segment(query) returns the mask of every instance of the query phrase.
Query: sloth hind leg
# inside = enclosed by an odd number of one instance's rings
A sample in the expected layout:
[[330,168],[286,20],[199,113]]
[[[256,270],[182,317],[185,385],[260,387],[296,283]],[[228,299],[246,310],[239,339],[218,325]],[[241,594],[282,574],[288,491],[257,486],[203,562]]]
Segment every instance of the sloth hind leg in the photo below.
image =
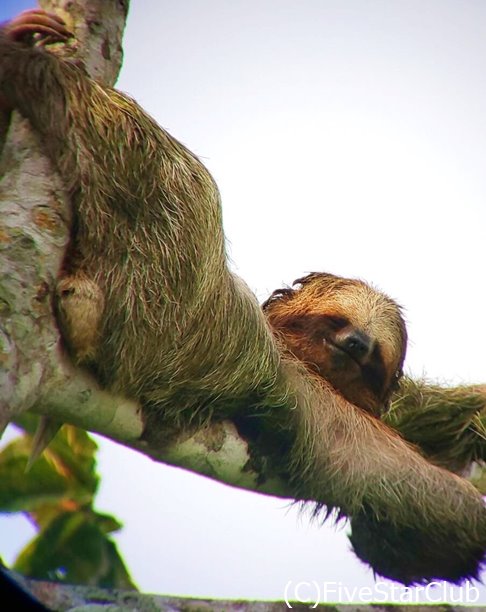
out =
[[99,344],[100,326],[104,305],[103,293],[98,285],[83,274],[63,276],[57,283],[55,299],[56,313],[66,346],[74,361],[78,364],[94,361]]

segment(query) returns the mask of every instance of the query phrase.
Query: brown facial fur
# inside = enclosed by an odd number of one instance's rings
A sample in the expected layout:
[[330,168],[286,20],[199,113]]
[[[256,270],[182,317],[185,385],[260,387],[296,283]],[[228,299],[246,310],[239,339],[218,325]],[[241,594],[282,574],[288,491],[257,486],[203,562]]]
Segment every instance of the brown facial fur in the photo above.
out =
[[376,415],[380,415],[386,409],[390,397],[402,373],[407,338],[405,324],[399,307],[395,302],[362,281],[342,278],[330,274],[313,273],[294,281],[298,288],[276,290],[263,306],[264,312],[271,327],[283,341],[288,350],[311,370],[327,380],[350,402]]

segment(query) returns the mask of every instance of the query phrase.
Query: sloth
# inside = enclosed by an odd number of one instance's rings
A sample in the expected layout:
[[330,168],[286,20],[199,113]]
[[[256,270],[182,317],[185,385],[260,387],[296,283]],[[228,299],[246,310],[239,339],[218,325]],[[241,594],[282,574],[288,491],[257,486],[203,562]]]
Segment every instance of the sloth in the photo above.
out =
[[[69,353],[75,362],[90,369],[104,388],[137,400],[141,403],[147,438],[154,422],[180,428],[198,421],[232,419],[256,444],[261,431],[279,450],[270,459],[290,484],[295,500],[314,505],[315,510],[351,517],[353,549],[375,572],[408,584],[441,578],[456,582],[477,576],[486,552],[486,510],[480,495],[469,482],[431,463],[375,416],[383,410],[400,375],[407,337],[398,307],[362,283],[319,274],[301,280],[301,295],[315,296],[312,307],[290,324],[286,312],[293,302],[285,292],[275,293],[266,306],[267,319],[247,286],[228,269],[218,189],[208,171],[194,155],[159,126],[132,99],[91,79],[80,65],[57,57],[38,43],[66,40],[70,35],[60,18],[37,10],[24,13],[7,24],[0,33],[0,107],[6,116],[14,109],[28,119],[61,178],[72,205],[71,239],[60,274],[55,298],[58,322]],[[313,356],[305,360],[300,339],[310,331]],[[321,312],[318,304],[320,294],[329,302]],[[287,346],[281,335],[284,329],[289,339]]]

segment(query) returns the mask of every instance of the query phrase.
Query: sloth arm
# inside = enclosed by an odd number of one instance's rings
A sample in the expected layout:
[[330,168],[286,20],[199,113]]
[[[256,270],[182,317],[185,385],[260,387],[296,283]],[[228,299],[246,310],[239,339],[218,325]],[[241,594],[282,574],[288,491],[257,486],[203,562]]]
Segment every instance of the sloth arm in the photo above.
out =
[[287,369],[287,378],[294,381],[293,387],[299,389],[295,398],[298,409],[289,412],[296,437],[290,456],[296,499],[313,502],[316,515],[323,509],[325,515],[334,507],[351,518],[352,532],[351,541],[357,555],[380,574],[408,584],[439,578],[454,581],[477,575],[486,550],[486,512],[481,496],[470,483],[450,472],[429,462],[392,429],[379,420],[349,403],[322,379],[299,375],[297,365],[289,363]]
[[399,387],[392,397],[390,409],[382,418],[385,423],[396,430],[409,442],[419,447],[423,454],[435,463],[457,473],[461,473],[468,469],[474,461],[486,461],[486,387],[482,385],[447,387],[431,384],[425,381],[404,377],[400,382]]

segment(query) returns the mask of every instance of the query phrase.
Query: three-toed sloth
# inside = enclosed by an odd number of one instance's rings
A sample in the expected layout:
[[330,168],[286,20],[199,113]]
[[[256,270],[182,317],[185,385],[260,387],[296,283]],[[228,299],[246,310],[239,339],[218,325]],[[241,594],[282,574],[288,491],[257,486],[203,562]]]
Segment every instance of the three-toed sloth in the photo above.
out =
[[277,441],[279,470],[289,479],[296,498],[352,518],[354,550],[377,572],[408,584],[440,578],[456,581],[477,575],[486,551],[486,511],[480,495],[467,481],[429,462],[377,418],[401,374],[407,333],[397,304],[364,283],[315,273],[301,280],[299,288],[274,293],[262,312],[252,293],[227,267],[218,190],[208,171],[192,153],[162,129],[130,98],[89,78],[82,68],[31,44],[33,31],[57,41],[69,35],[59,19],[36,10],[8,23],[0,37],[0,103],[5,113],[14,108],[28,119],[59,173],[73,204],[72,238],[57,288],[58,319],[72,359],[90,368],[106,388],[139,400],[148,423],[154,418],[175,427],[201,420],[231,418],[245,431],[245,415],[257,423]]

